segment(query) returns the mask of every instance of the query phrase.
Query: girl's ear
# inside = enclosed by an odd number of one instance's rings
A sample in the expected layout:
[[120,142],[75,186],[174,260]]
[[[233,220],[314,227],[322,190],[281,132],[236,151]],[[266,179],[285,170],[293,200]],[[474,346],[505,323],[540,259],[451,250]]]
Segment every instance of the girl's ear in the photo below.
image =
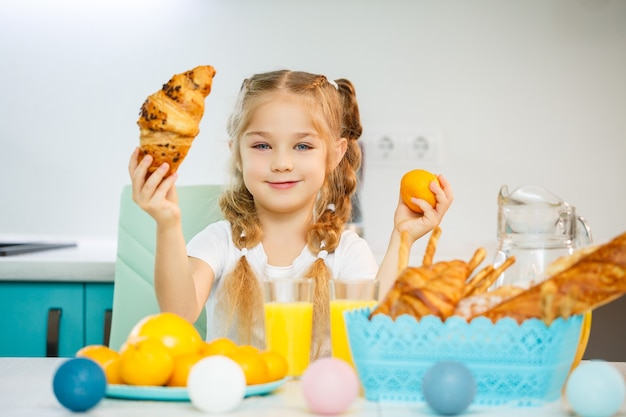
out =
[[335,156],[333,164],[332,169],[336,168],[344,156],[347,149],[347,139],[345,138],[340,138],[335,147]]
[[[228,146],[230,151],[233,152],[233,147],[232,149],[233,143],[233,141],[231,140],[228,141]],[[242,170],[241,161],[239,161],[236,166],[238,171],[241,172]]]

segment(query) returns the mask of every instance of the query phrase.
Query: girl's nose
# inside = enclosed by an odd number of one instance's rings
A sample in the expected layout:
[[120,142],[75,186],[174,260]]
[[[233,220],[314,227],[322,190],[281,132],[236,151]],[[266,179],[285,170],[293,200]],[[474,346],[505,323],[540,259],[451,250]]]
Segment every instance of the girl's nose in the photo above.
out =
[[278,150],[274,152],[274,154],[271,163],[271,167],[272,171],[289,171],[293,169],[293,161],[292,156],[290,151],[282,151]]

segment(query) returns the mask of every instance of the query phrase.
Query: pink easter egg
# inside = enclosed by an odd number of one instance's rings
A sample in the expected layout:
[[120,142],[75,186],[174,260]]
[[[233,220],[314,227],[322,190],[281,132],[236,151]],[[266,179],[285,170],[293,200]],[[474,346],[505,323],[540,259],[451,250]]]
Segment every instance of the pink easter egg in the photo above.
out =
[[326,415],[334,415],[344,412],[358,396],[360,384],[357,375],[352,366],[343,360],[330,357],[326,357],[317,360],[309,365],[302,376],[301,381],[302,392],[308,405],[313,412]]

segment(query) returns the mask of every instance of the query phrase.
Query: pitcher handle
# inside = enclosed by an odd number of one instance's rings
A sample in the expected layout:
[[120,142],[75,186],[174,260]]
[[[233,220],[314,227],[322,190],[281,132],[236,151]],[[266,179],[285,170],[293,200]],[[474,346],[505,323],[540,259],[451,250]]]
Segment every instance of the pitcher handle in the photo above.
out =
[[593,240],[590,226],[589,225],[585,218],[581,216],[577,216],[577,220],[582,226],[582,228],[576,228],[576,247],[583,247],[592,244]]

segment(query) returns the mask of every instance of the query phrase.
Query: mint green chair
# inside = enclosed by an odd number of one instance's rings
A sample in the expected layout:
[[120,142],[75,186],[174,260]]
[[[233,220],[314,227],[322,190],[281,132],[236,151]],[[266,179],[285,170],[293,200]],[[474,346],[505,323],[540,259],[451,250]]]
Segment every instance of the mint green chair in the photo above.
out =
[[[124,343],[132,327],[145,316],[160,312],[153,286],[155,243],[156,226],[154,220],[134,203],[130,186],[125,186],[122,191],[119,216],[117,252],[115,270],[112,316],[109,346],[116,350]],[[183,231],[186,241],[190,240],[193,236],[209,224],[222,218],[217,201],[222,185],[199,185],[195,186],[177,186],[179,202],[182,214]],[[206,333],[206,318],[202,314],[195,325],[204,338]]]

